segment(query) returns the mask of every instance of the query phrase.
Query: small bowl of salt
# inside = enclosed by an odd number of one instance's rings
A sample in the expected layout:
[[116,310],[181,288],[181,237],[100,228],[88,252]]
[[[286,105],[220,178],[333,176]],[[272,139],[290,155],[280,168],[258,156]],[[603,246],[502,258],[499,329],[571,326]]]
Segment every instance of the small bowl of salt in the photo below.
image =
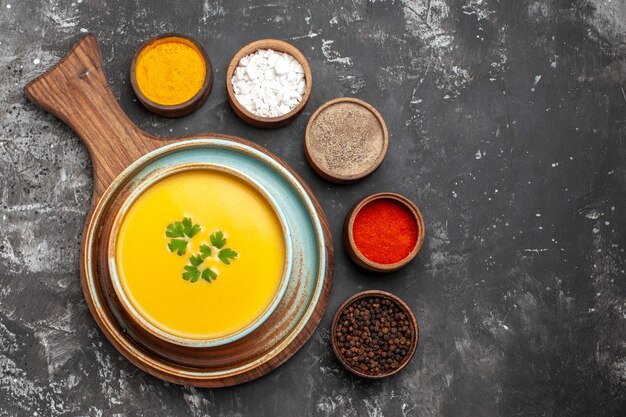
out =
[[274,128],[286,125],[294,119],[304,108],[311,94],[312,82],[312,76],[308,62],[302,53],[294,46],[284,41],[273,39],[263,39],[251,43],[240,49],[231,61],[227,69],[226,82],[228,99],[235,113],[244,121],[254,126],[264,128]]

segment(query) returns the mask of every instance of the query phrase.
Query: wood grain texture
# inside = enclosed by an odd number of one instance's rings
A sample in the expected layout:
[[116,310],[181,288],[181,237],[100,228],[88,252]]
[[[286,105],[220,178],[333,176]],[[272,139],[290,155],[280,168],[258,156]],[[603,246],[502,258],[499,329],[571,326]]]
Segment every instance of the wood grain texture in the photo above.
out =
[[[211,348],[192,348],[168,343],[145,332],[122,308],[111,285],[107,262],[99,261],[106,258],[107,246],[114,215],[125,199],[126,188],[121,186],[120,195],[111,197],[108,190],[95,212],[105,212],[105,218],[99,221],[90,221],[84,236],[94,236],[95,246],[91,252],[82,251],[81,258],[83,289],[94,317],[108,338],[126,358],[143,370],[162,379],[181,384],[215,388],[239,384],[262,376],[283,363],[299,350],[312,334],[324,313],[330,291],[333,271],[333,259],[332,239],[328,225],[316,200],[310,198],[320,219],[323,232],[322,248],[326,257],[326,272],[317,278],[321,283],[320,296],[311,307],[311,316],[301,323],[302,327],[290,334],[296,334],[288,343],[282,343],[284,339],[277,339],[272,335],[281,332],[276,327],[281,325],[278,316],[292,309],[292,305],[306,303],[301,297],[284,297],[276,311],[257,329],[249,335],[230,344]],[[244,144],[275,158],[278,162],[282,162],[263,148],[240,138],[210,133],[210,137]],[[200,378],[190,375],[190,371],[224,371],[220,378],[212,377]],[[208,135],[201,134],[176,138],[182,140],[180,144],[187,146],[185,139],[204,139]],[[231,370],[251,363],[257,363],[243,372]],[[271,355],[272,348],[279,345],[284,345],[278,354]],[[89,280],[88,268],[91,264],[95,280]],[[107,301],[98,306],[94,302],[96,297]],[[94,284],[97,297],[91,293],[90,283]],[[295,178],[301,181],[292,169],[285,166]],[[312,197],[307,185],[301,184],[307,194]],[[83,250],[88,246],[83,240]]]
[[56,116],[73,129],[86,145],[92,159],[94,179],[94,205],[108,186],[130,163],[146,153],[163,145],[158,138],[139,129],[127,116],[117,102],[108,84],[102,66],[101,53],[95,36],[87,33],[58,64],[26,85],[24,90],[27,98]]
[[[128,118],[116,101],[108,85],[102,66],[100,52],[95,36],[88,34],[83,37],[57,65],[28,84],[24,89],[28,98],[62,120],[78,134],[87,147],[93,162],[94,186],[92,205],[84,227],[80,258],[81,284],[90,312],[109,341],[130,361],[148,373],[171,382],[202,387],[221,387],[239,384],[264,375],[285,362],[309,339],[322,317],[327,304],[333,272],[333,247],[331,234],[322,209],[309,188],[292,168],[264,148],[244,139],[220,134],[201,134],[168,138],[168,142],[142,131]],[[298,334],[274,357],[264,357],[262,353],[250,351],[250,337],[261,337],[273,321],[271,317],[261,327],[231,346],[224,346],[221,352],[213,348],[193,349],[172,345],[139,332],[136,324],[121,315],[117,315],[119,302],[111,288],[104,252],[105,242],[117,209],[112,206],[104,207],[105,219],[98,224],[94,218],[109,187],[115,181],[122,181],[121,172],[137,159],[167,143],[208,137],[222,139],[244,144],[271,157],[288,170],[302,186],[313,204],[323,230],[322,248],[325,252],[327,261],[320,295],[307,322],[298,330]],[[189,369],[225,369],[224,377],[207,379],[189,376]],[[228,372],[228,368],[255,354],[259,364],[242,373]],[[95,291],[106,300],[105,304],[95,302],[89,287],[89,274],[97,274],[97,287]],[[98,242],[96,253],[86,253],[87,239],[93,235]]]
[[[299,115],[305,107],[310,97],[312,89],[312,73],[308,62],[305,56],[296,47],[285,41],[274,39],[261,39],[248,44],[241,48],[235,55],[228,66],[226,74],[226,80],[227,96],[230,104],[234,112],[243,120],[253,126],[263,128],[275,128],[283,126],[289,123]],[[236,99],[231,81],[235,70],[238,65],[240,60],[245,56],[253,53],[261,49],[271,49],[278,52],[284,52],[294,57],[302,66],[304,71],[306,87],[301,102],[292,110],[288,113],[278,117],[270,118],[260,117],[249,111]]]

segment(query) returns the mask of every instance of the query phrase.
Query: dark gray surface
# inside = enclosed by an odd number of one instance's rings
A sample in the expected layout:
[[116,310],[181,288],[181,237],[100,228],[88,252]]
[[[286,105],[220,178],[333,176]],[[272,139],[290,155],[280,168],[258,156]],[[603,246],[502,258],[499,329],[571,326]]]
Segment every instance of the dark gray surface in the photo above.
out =
[[[622,0],[503,0],[323,1],[265,5],[243,2],[185,2],[172,10],[164,1],[2,1],[0,15],[0,219],[0,415],[125,416],[326,416],[622,416],[626,414],[626,221],[623,216],[626,206],[626,2]],[[82,30],[99,37],[108,76],[116,96],[133,120],[148,131],[164,135],[214,131],[242,136],[269,148],[293,166],[311,186],[326,212],[335,238],[336,270],[328,310],[313,338],[289,362],[262,379],[237,387],[219,390],[192,389],[164,383],[136,369],[105,340],[89,314],[80,289],[78,266],[79,240],[92,189],[90,160],[78,138],[57,120],[25,100],[22,86],[66,54]],[[329,347],[329,319],[343,298],[369,287],[390,290],[409,302],[421,325],[421,342],[412,363],[398,376],[377,383],[360,380],[340,368]],[[226,102],[224,72],[229,61],[241,45],[266,36],[292,41],[310,60],[315,83],[308,109],[287,128],[266,131],[251,128],[238,120]],[[316,177],[303,158],[302,135],[309,116],[324,101],[344,94],[370,101],[386,118],[391,136],[389,152],[380,169],[363,182],[348,186],[335,186]],[[135,101],[128,81],[128,67],[136,47],[146,38],[168,30],[192,34],[206,46],[217,72],[212,93],[204,107],[186,118],[171,121],[151,115]],[[379,190],[405,193],[420,206],[427,224],[427,240],[417,260],[398,273],[378,277],[355,268],[343,252],[339,238],[345,211],[360,197]]]

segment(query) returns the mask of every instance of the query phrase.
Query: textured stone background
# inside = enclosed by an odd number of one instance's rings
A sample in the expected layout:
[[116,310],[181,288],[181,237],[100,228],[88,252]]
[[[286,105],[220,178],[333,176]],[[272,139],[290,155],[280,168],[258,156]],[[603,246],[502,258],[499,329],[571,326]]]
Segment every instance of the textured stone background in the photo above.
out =
[[[240,1],[194,2],[87,0],[63,1],[1,0],[0,5],[0,416],[279,416],[622,416],[626,414],[626,69],[626,2],[622,0],[497,0],[295,1],[270,4]],[[336,273],[328,310],[314,337],[287,364],[263,378],[236,388],[205,390],[170,385],[144,374],[122,358],[100,333],[88,311],[80,289],[78,266],[79,240],[92,189],[90,160],[82,143],[63,123],[27,102],[21,91],[25,83],[60,59],[84,31],[98,35],[109,80],[122,106],[143,129],[162,135],[215,131],[243,136],[265,146],[289,162],[309,182],[328,215],[336,243]],[[411,364],[397,377],[375,383],[361,380],[344,372],[329,349],[329,320],[339,303],[358,289],[385,288],[406,299],[421,323],[421,343]],[[224,70],[239,46],[261,37],[279,37],[296,44],[310,60],[315,84],[309,107],[293,124],[281,130],[263,131],[246,126],[234,116],[225,99]],[[303,159],[302,136],[309,115],[324,101],[345,94],[370,101],[386,118],[391,135],[390,151],[380,169],[368,179],[352,186],[335,186],[316,177]],[[149,36],[168,31],[188,32],[207,47],[217,72],[210,100],[192,116],[169,121],[149,114],[133,98],[127,74],[134,49]],[[359,270],[347,259],[338,241],[345,212],[360,196],[380,190],[398,191],[417,201],[427,219],[427,241],[417,261],[398,273],[378,277]]]

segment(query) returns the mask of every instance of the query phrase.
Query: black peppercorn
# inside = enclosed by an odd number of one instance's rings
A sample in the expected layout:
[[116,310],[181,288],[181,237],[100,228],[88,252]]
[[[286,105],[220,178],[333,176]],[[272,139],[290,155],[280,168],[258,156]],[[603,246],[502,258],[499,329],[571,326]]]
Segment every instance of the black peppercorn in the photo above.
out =
[[334,336],[336,346],[340,347],[339,353],[346,361],[347,365],[366,374],[375,375],[390,372],[399,367],[403,364],[411,347],[412,338],[411,323],[401,308],[393,301],[385,298],[373,297],[365,297],[356,300],[342,310]]

